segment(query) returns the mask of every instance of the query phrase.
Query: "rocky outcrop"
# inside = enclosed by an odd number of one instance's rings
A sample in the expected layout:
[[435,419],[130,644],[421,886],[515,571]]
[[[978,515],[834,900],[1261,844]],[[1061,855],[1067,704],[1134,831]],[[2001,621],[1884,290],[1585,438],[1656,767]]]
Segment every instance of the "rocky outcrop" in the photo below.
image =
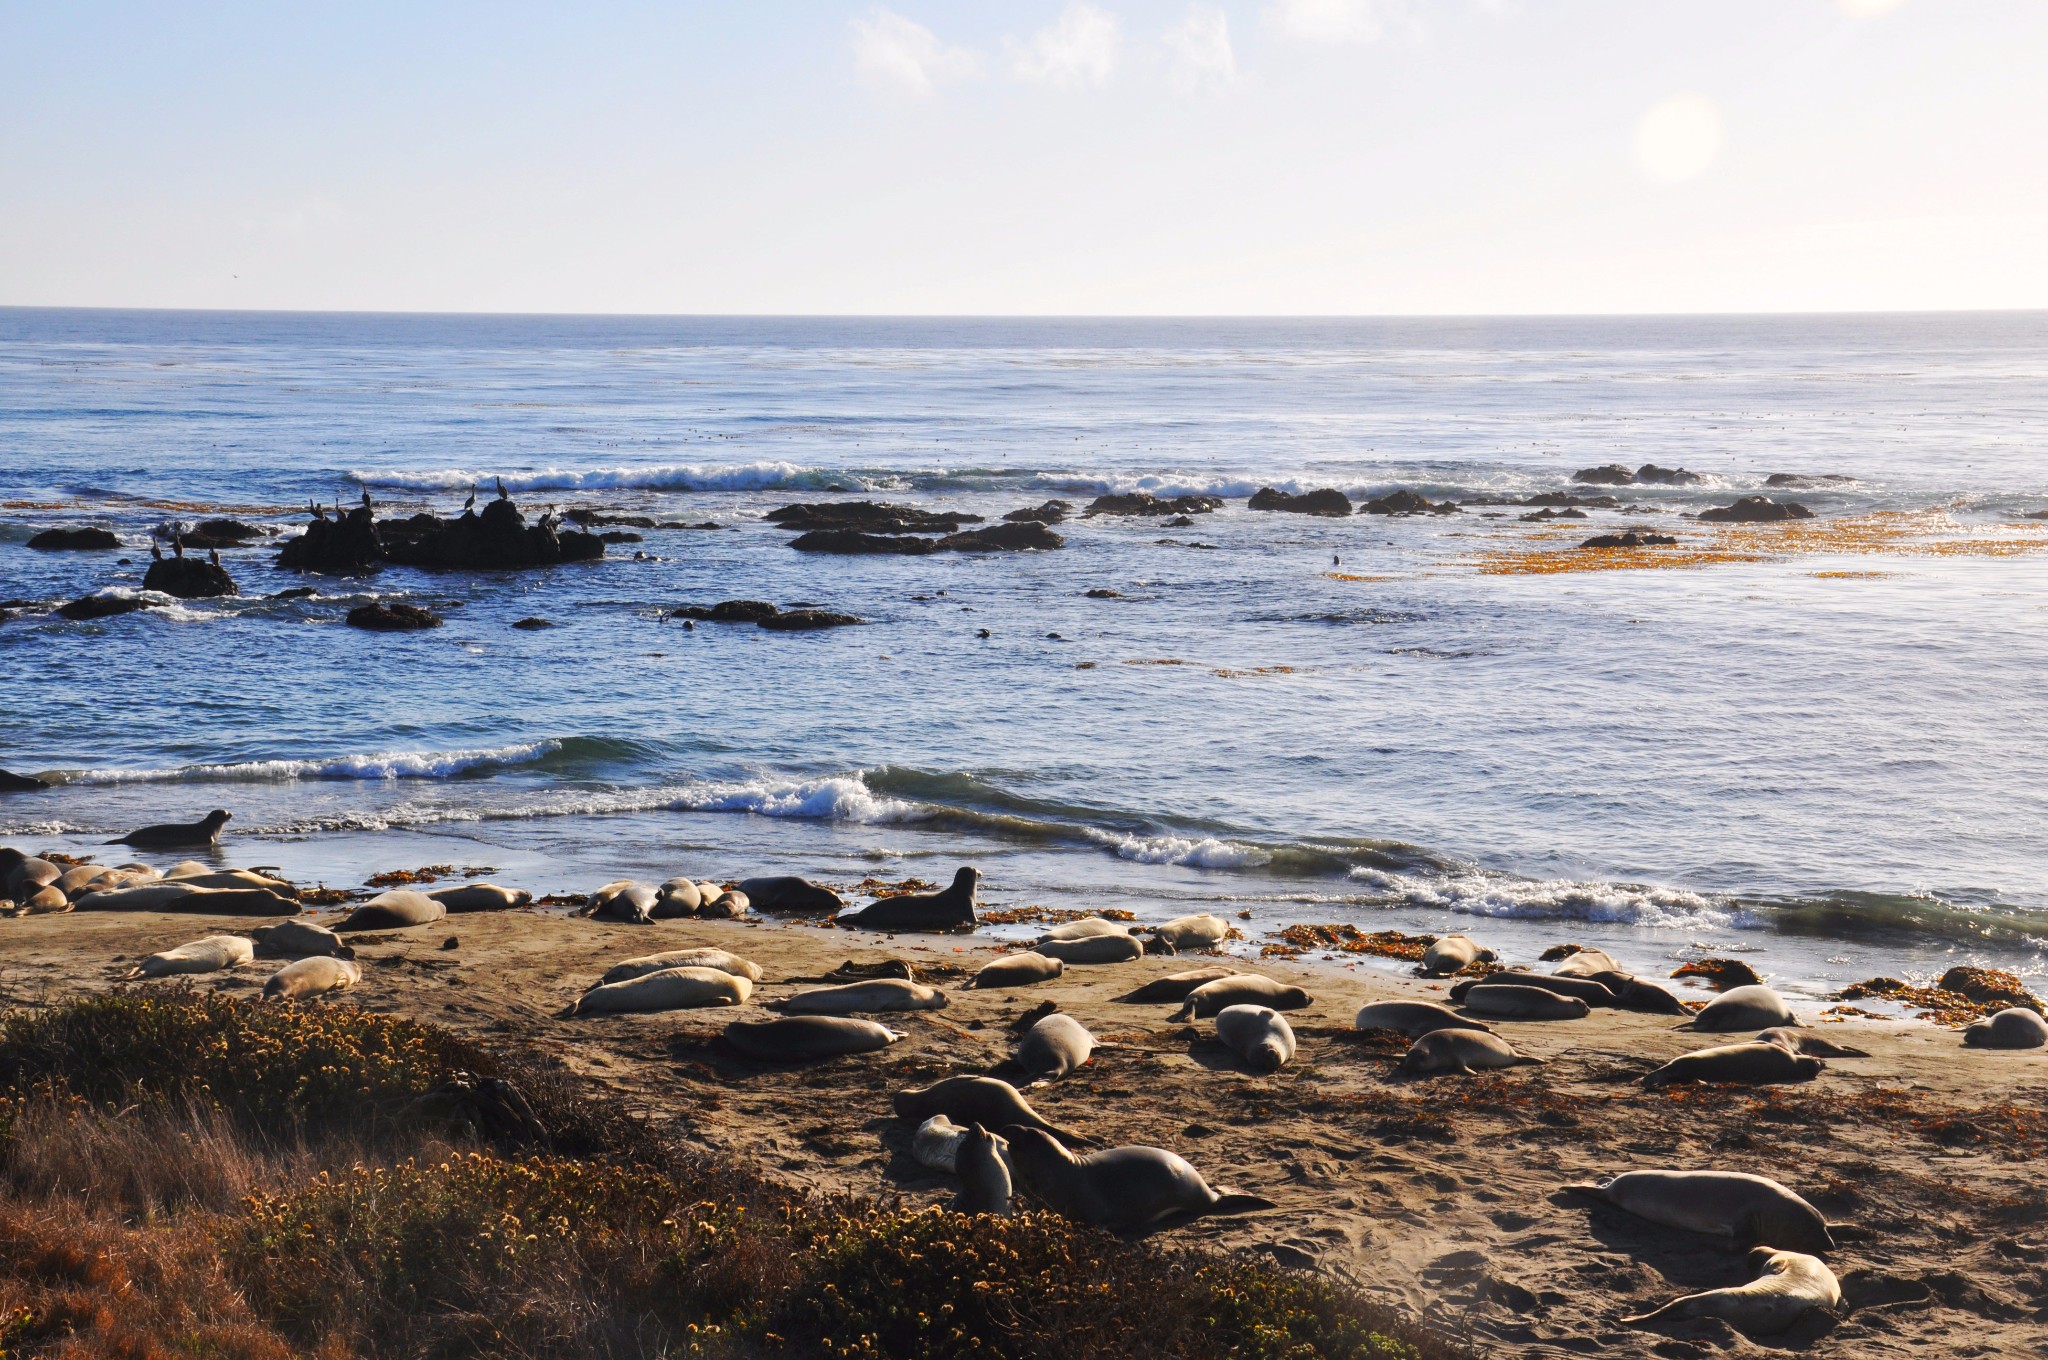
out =
[[984,552],[1041,550],[1061,548],[1065,541],[1062,535],[1035,521],[1006,523],[929,538],[910,534],[881,534],[843,529],[812,530],[791,541],[790,546],[798,551],[843,555],[881,554],[922,555],[943,551]]
[[1035,522],[1048,525],[1062,522],[1072,509],[1070,502],[1053,498],[1036,507],[1023,508],[1006,513],[1002,518],[1011,522]]
[[1547,522],[1560,519],[1584,520],[1590,518],[1585,512],[1576,508],[1556,509],[1552,507],[1525,514],[1518,517],[1521,522]]
[[1733,505],[1702,510],[1696,518],[1702,523],[1769,523],[1813,518],[1814,514],[1810,509],[1795,502],[1777,502],[1768,497],[1759,495],[1739,498]]
[[1586,549],[1628,549],[1657,546],[1673,546],[1678,542],[1675,537],[1639,530],[1628,530],[1620,533],[1593,536],[1581,542],[1580,547]]
[[1596,485],[1629,485],[1634,483],[1634,472],[1625,466],[1614,463],[1594,468],[1582,469],[1573,474],[1574,483]]
[[951,534],[938,540],[937,550],[964,552],[1027,551],[1057,549],[1064,546],[1065,538],[1041,522],[1027,521],[1002,524]]
[[1691,485],[1703,483],[1707,478],[1682,468],[1664,468],[1652,463],[1647,463],[1633,470],[1619,464],[1611,464],[1578,471],[1572,476],[1575,483],[1598,485]]
[[349,626],[370,631],[389,632],[415,631],[441,627],[445,621],[428,610],[401,602],[389,604],[377,602],[357,607],[350,611],[345,620]]
[[758,620],[757,627],[771,631],[809,631],[856,625],[864,622],[859,617],[818,608],[805,608],[779,612]]
[[269,531],[247,522],[229,518],[211,518],[194,524],[173,520],[163,521],[152,528],[151,537],[166,543],[175,543],[184,548],[201,550],[240,547],[252,540],[266,536]]
[[657,521],[647,516],[608,514],[589,507],[574,507],[565,512],[564,518],[584,528],[611,526],[633,529],[650,529],[659,527]]
[[239,587],[217,558],[205,560],[194,557],[175,556],[153,560],[145,575],[142,588],[147,591],[156,591],[182,599],[208,598],[240,595]]
[[889,535],[956,532],[965,523],[982,523],[983,516],[953,512],[929,512],[913,506],[863,501],[849,502],[792,504],[769,511],[764,518],[786,530],[854,530],[873,535]]
[[1353,504],[1343,492],[1332,488],[1324,488],[1298,494],[1284,492],[1271,487],[1263,487],[1250,498],[1247,508],[1257,511],[1269,511],[1334,517],[1347,516],[1353,514]]
[[513,501],[503,496],[486,504],[481,514],[470,510],[450,520],[422,512],[403,520],[376,521],[367,496],[363,504],[333,518],[317,506],[304,534],[283,544],[277,563],[283,568],[337,575],[362,575],[388,563],[433,569],[474,570],[522,569],[602,558],[605,544],[599,535],[559,528],[551,515],[529,526]]
[[1421,514],[1452,514],[1461,512],[1461,507],[1451,501],[1433,502],[1412,490],[1400,489],[1385,496],[1368,501],[1361,507],[1360,513],[1401,516]]
[[516,621],[509,626],[515,629],[525,631],[536,631],[550,629],[556,626],[552,621],[536,616],[530,616]]
[[755,600],[727,600],[709,607],[690,605],[674,610],[671,616],[701,621],[751,623],[773,616],[780,612],[777,606],[770,602]]
[[95,594],[72,601],[58,607],[56,612],[67,620],[86,621],[118,616],[155,607],[148,602],[137,597]]
[[1084,513],[1089,516],[1101,515],[1160,516],[1209,513],[1221,508],[1224,503],[1220,497],[1201,495],[1186,495],[1163,499],[1146,492],[1103,494],[1091,502]]
[[55,528],[42,531],[30,538],[26,544],[28,548],[44,551],[102,550],[120,548],[119,538],[108,529],[96,527]]
[[281,568],[335,575],[361,575],[376,570],[383,562],[382,545],[367,497],[364,503],[330,519],[323,508],[313,507],[313,517],[302,535],[283,543],[277,561]]

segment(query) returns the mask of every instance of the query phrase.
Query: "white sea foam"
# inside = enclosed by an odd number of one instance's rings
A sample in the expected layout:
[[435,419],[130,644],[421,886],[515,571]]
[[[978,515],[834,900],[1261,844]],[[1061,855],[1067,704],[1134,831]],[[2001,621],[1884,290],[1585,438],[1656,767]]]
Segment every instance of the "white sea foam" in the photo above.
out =
[[1139,863],[1177,865],[1189,867],[1219,869],[1254,867],[1270,861],[1270,854],[1258,848],[1211,837],[1193,838],[1169,836],[1143,837],[1091,828],[1083,828],[1087,839],[1112,851],[1123,859]]
[[1524,879],[1478,871],[1449,875],[1421,877],[1362,867],[1352,869],[1348,877],[1412,905],[1484,917],[1528,919],[1563,919],[1657,927],[1744,928],[1752,924],[1747,913],[1733,910],[1712,898],[1683,890],[1599,882]]
[[387,780],[398,779],[444,779],[471,769],[526,763],[560,750],[560,741],[550,740],[492,748],[446,751],[405,751],[306,759],[288,759],[193,765],[162,769],[58,772],[63,783],[98,785],[162,782],[227,782],[272,783],[329,779]]
[[937,811],[931,806],[874,794],[859,773],[797,782],[743,782],[711,784],[684,794],[671,804],[681,810],[748,812],[768,816],[852,822],[866,824],[889,824],[928,820]]

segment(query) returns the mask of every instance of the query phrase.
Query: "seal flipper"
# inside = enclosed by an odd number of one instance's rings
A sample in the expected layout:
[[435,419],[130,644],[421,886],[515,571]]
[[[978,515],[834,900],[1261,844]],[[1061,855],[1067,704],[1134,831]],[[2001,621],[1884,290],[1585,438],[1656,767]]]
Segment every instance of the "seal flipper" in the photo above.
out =
[[1203,1212],[1203,1216],[1232,1216],[1276,1209],[1280,1207],[1277,1203],[1255,1195],[1236,1193],[1219,1193],[1218,1198]]
[[1698,1295],[1686,1295],[1648,1312],[1619,1319],[1621,1324],[1627,1326],[1645,1326],[1671,1318],[1681,1318],[1687,1315],[1683,1311],[1685,1305],[1691,1302]]
[[1605,1185],[1593,1183],[1574,1183],[1563,1186],[1559,1193],[1574,1194],[1580,1195],[1604,1204],[1611,1204],[1612,1200]]

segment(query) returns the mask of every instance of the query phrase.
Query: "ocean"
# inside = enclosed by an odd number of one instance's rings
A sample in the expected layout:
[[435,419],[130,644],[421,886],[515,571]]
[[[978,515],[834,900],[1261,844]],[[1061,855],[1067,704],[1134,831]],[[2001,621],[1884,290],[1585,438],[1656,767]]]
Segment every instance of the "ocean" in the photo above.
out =
[[[1705,952],[1740,952],[1798,993],[1973,961],[2043,976],[2048,894],[2048,523],[2024,517],[2048,506],[2048,314],[1488,320],[976,320],[300,315],[0,309],[0,667],[0,767],[52,778],[50,791],[0,796],[0,842],[77,851],[137,824],[232,810],[225,858],[348,886],[379,870],[450,862],[538,892],[584,891],[616,876],[915,875],[940,881],[972,862],[995,903],[1226,914],[1257,944],[1291,921],[1475,935],[1520,959],[1555,941],[1601,944],[1643,970]],[[649,528],[599,561],[526,572],[300,577],[275,566],[277,538],[221,554],[243,594],[79,624],[47,612],[51,602],[139,586],[154,526],[226,514],[295,534],[310,501],[449,513],[501,481],[528,514],[575,508],[718,528]],[[1059,497],[1075,505],[1058,552],[877,557],[800,554],[763,513],[788,502],[869,498],[989,516]],[[1330,519],[1250,511],[1244,498],[1264,486],[1467,502],[1458,513]],[[813,603],[861,616],[864,626],[795,634],[669,618],[676,606],[737,598]],[[1671,567],[1578,571],[1580,537],[1629,526],[1707,550]],[[1225,498],[1190,524],[1078,513],[1097,494],[1135,490]],[[1759,491],[1799,501],[1817,520],[1721,534],[1685,517]],[[380,597],[432,606],[449,621],[427,634],[375,635],[343,626],[349,608]],[[1549,492],[1614,493],[1622,507],[1539,523],[1506,501]],[[41,528],[85,523],[115,529],[121,551],[42,553],[23,546]],[[1692,485],[1582,486],[1573,472],[1611,463],[1689,468]],[[1770,490],[1771,474],[1844,479]]]

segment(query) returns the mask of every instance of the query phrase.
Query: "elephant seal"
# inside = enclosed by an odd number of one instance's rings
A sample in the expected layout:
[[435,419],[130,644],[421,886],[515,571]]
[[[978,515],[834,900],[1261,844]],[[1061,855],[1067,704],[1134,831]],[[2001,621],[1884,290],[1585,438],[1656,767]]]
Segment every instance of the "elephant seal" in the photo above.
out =
[[1216,1037],[1234,1052],[1254,1073],[1267,1074],[1274,1072],[1291,1060],[1296,1050],[1296,1039],[1290,1024],[1274,1010],[1260,1005],[1239,1004],[1224,1007],[1215,1014]]
[[970,1125],[962,1134],[955,1149],[955,1167],[963,1185],[952,1207],[959,1213],[1009,1215],[1012,1210],[1013,1185],[1008,1139],[988,1132],[979,1123]]
[[751,900],[745,893],[735,889],[726,889],[710,900],[703,901],[698,913],[702,917],[709,919],[734,919],[747,914],[751,906]]
[[164,872],[164,878],[168,880],[186,879],[205,875],[215,871],[209,866],[194,859],[180,862]]
[[1429,946],[1418,966],[1418,972],[1424,977],[1442,977],[1457,973],[1477,962],[1493,962],[1497,957],[1494,951],[1482,948],[1468,936],[1461,934],[1452,934],[1439,939]]
[[1060,977],[1065,967],[1064,961],[1034,952],[1023,952],[998,958],[983,966],[965,986],[969,989],[991,989],[1012,988],[1032,985]]
[[71,866],[62,873],[53,886],[70,898],[79,895],[86,887],[112,872],[108,867],[92,863]]
[[50,884],[36,889],[20,902],[20,909],[27,914],[60,914],[73,910],[74,904],[56,885]]
[[106,843],[126,845],[148,849],[166,849],[214,845],[218,843],[221,830],[233,815],[226,810],[215,809],[196,822],[183,824],[157,824],[143,827]]
[[598,985],[585,992],[562,1013],[566,1016],[606,1013],[651,1012],[745,1004],[752,994],[751,980],[715,969],[696,967],[679,967],[659,971],[624,981]]
[[1129,923],[1114,921],[1098,916],[1089,916],[1055,925],[1041,934],[1037,943],[1056,941],[1073,941],[1101,937],[1125,937],[1132,933],[1133,928]]
[[1127,1004],[1151,1004],[1178,1003],[1199,986],[1235,975],[1235,969],[1213,966],[1168,975],[1154,980],[1113,1000]]
[[1966,1046],[1997,1049],[2032,1049],[2048,1045],[2048,1022],[2030,1008],[2010,1008],[1974,1022],[1964,1030],[1963,1042]]
[[835,914],[843,909],[845,903],[835,892],[799,876],[788,875],[750,878],[740,882],[738,888],[759,910],[772,913]]
[[409,928],[445,919],[447,908],[440,902],[414,890],[395,889],[378,895],[356,907],[331,929],[338,932]]
[[1460,981],[1452,986],[1448,994],[1451,1001],[1460,1002],[1476,987],[1509,985],[1535,987],[1566,997],[1572,997],[1584,1001],[1591,1007],[1614,1007],[1618,1001],[1615,993],[1605,983],[1591,979],[1514,971],[1502,971]]
[[1069,1074],[1088,1062],[1097,1044],[1093,1035],[1078,1021],[1063,1013],[1055,1012],[1042,1017],[1025,1032],[1013,1056],[1017,1069],[1032,1082],[1054,1080]]
[[266,957],[285,957],[295,959],[320,955],[349,959],[355,958],[355,951],[331,930],[309,922],[289,920],[272,926],[258,928],[252,932],[257,954]]
[[296,903],[265,890],[247,888],[227,889],[192,889],[183,883],[168,881],[87,894],[74,905],[81,910],[156,911],[198,915],[275,917],[295,915],[300,909]]
[[960,1141],[966,1130],[942,1114],[931,1117],[920,1124],[912,1139],[912,1158],[929,1169],[951,1173],[955,1172]]
[[288,882],[252,871],[236,869],[164,877],[166,881],[197,889],[217,889],[221,890],[252,889],[262,890],[287,901],[297,901],[300,895],[298,887]]
[[759,965],[721,949],[709,948],[696,948],[663,952],[622,961],[608,969],[597,985],[607,985],[678,967],[694,967],[709,968],[746,978],[751,983],[760,983],[763,973]]
[[234,935],[215,935],[148,956],[134,969],[124,976],[127,980],[177,975],[206,973],[231,969],[252,961],[254,957],[253,943],[245,937]]
[[426,896],[442,904],[448,914],[462,914],[507,910],[527,905],[532,901],[532,893],[487,883],[473,883],[427,892]]
[[1705,979],[1719,992],[1726,992],[1736,987],[1761,985],[1764,979],[1747,963],[1737,959],[1716,957],[1697,960],[1686,963],[1670,974],[1671,978],[1698,977]]
[[1621,1319],[1625,1325],[1640,1326],[1669,1319],[1719,1318],[1745,1333],[1768,1335],[1786,1331],[1811,1310],[1837,1308],[1842,1297],[1837,1278],[1823,1262],[1811,1255],[1759,1246],[1750,1251],[1750,1263],[1761,1272],[1748,1284],[1684,1296],[1650,1312]]
[[893,1109],[899,1117],[920,1123],[941,1113],[957,1123],[1003,1128],[1008,1137],[1012,1126],[1045,1132],[1066,1142],[1087,1143],[1093,1140],[1063,1130],[1042,1119],[1014,1087],[999,1078],[964,1076],[943,1079],[927,1087],[899,1092],[893,1097]]
[[1170,948],[1170,952],[1186,952],[1214,948],[1228,937],[1230,927],[1223,919],[1205,913],[1180,917],[1153,928],[1151,932],[1152,936]]
[[665,881],[657,887],[657,899],[650,915],[657,920],[681,918],[696,915],[705,901],[698,883],[685,877],[676,877]]
[[948,888],[934,894],[913,894],[881,899],[858,911],[834,918],[839,922],[864,929],[883,931],[938,931],[971,930],[975,924],[976,894],[979,872],[971,867],[961,867]]
[[1227,1006],[1242,1004],[1263,1005],[1275,1010],[1297,1010],[1312,1004],[1314,998],[1300,987],[1283,984],[1262,975],[1239,973],[1201,985],[1188,993],[1174,1019],[1180,1021],[1211,1018]]
[[1707,1048],[1677,1057],[1642,1078],[1642,1085],[1648,1088],[1691,1082],[1704,1082],[1757,1085],[1803,1082],[1815,1079],[1826,1066],[1820,1058],[1799,1055],[1790,1048],[1774,1042],[1751,1042]]
[[1123,1146],[1078,1156],[1042,1130],[1020,1126],[1003,1130],[1023,1184],[1055,1212],[1073,1220],[1115,1232],[1133,1234],[1167,1229],[1210,1216],[1252,1213],[1277,1207],[1273,1202],[1259,1197],[1213,1189],[1193,1166],[1170,1150],[1141,1146]]
[[770,1062],[799,1062],[879,1050],[905,1037],[903,1033],[865,1019],[829,1016],[798,1016],[761,1021],[737,1021],[727,1026],[722,1035],[724,1041],[748,1058]]
[[1871,1055],[1866,1051],[1836,1043],[1816,1035],[1784,1026],[1760,1031],[1752,1042],[1776,1044],[1802,1056],[1825,1058],[1865,1058]]
[[1690,1019],[1676,1027],[1701,1032],[1719,1032],[1752,1031],[1781,1026],[1801,1027],[1799,1021],[1779,995],[1767,985],[1740,986],[1723,993]]
[[1489,1031],[1458,1028],[1441,1028],[1432,1030],[1418,1037],[1391,1075],[1402,1077],[1448,1072],[1474,1076],[1478,1071],[1541,1064],[1543,1060],[1522,1055],[1505,1039]]
[[1128,934],[1094,936],[1068,940],[1049,940],[1034,946],[1034,952],[1067,964],[1084,965],[1102,965],[1129,962],[1144,957],[1145,947],[1141,940]]
[[939,1009],[950,1004],[946,993],[927,985],[896,978],[878,978],[859,982],[808,990],[769,1004],[771,1008],[790,1014],[841,1015],[857,1012],[894,1012]]
[[159,911],[167,908],[180,899],[193,893],[195,889],[179,882],[163,882],[94,891],[80,896],[73,905],[78,909],[90,911],[109,910]]
[[41,888],[54,885],[62,878],[64,870],[53,862],[36,857],[23,856],[20,851],[11,851],[12,855],[18,857],[12,867],[8,869],[0,885],[4,890],[0,895],[17,898],[22,898]]
[[657,891],[649,885],[632,880],[615,880],[600,887],[586,900],[585,909],[590,919],[636,924],[649,924],[652,920],[651,912],[657,901]]
[[[1678,998],[1662,987],[1620,972],[1602,972],[1591,975],[1590,980],[1607,987],[1614,997],[1616,1008],[1642,1013],[1681,1015],[1686,1013]],[[1553,974],[1549,975],[1553,981],[1565,981]]]
[[262,996],[267,1000],[299,1000],[354,986],[361,980],[361,968],[355,961],[327,956],[315,956],[298,960],[283,967],[266,981]]
[[1478,1014],[1499,1018],[1523,1020],[1562,1020],[1584,1018],[1590,1011],[1588,1004],[1583,999],[1562,996],[1541,987],[1506,984],[1494,986],[1480,985],[1467,992],[1463,1000],[1465,1008]]
[[1571,946],[1558,946],[1544,952],[1540,961],[1562,959],[1552,971],[1559,976],[1591,977],[1603,972],[1628,973],[1627,969],[1603,950]]
[[1806,1201],[1773,1179],[1740,1172],[1652,1170],[1625,1173],[1600,1184],[1572,1184],[1565,1191],[1587,1196],[1658,1225],[1733,1239],[1739,1247],[1766,1246],[1810,1253],[1830,1251],[1836,1246],[1823,1216]]
[[0,793],[16,793],[41,791],[50,787],[49,782],[39,778],[19,774],[0,769]]

